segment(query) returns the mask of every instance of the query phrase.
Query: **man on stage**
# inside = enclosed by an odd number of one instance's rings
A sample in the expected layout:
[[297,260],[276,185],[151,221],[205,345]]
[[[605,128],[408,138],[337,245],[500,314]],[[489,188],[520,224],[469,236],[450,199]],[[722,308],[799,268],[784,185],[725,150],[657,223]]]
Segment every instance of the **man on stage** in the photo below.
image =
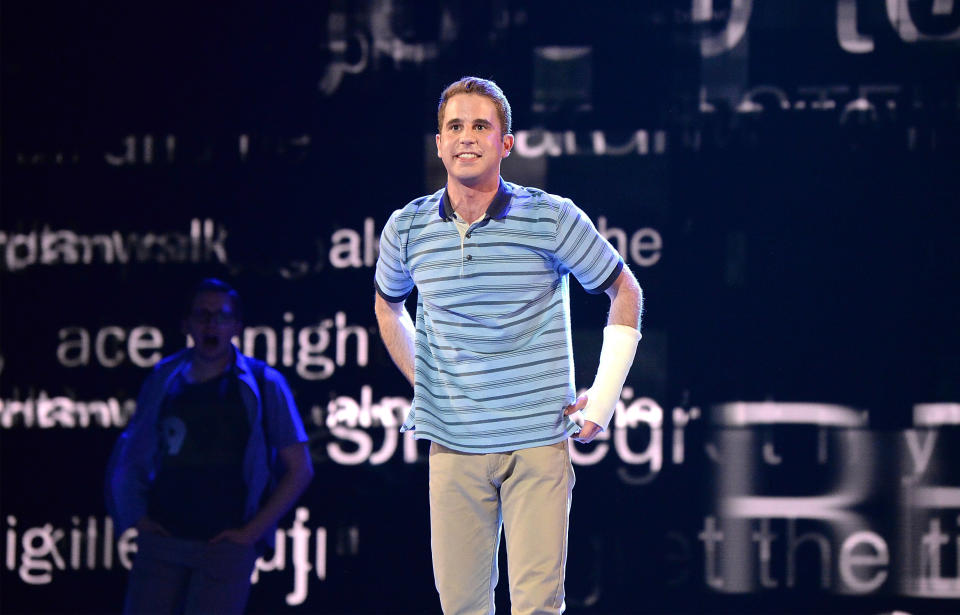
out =
[[255,557],[267,546],[272,546],[276,524],[308,485],[313,473],[304,428],[286,381],[280,373],[256,359],[242,355],[230,340],[242,332],[240,300],[235,290],[222,281],[207,278],[195,289],[182,326],[195,344],[161,361],[147,378],[141,390],[132,420],[116,445],[107,478],[107,506],[120,531],[135,525],[138,531],[138,548],[129,581],[124,612],[128,613],[240,613],[245,609]]
[[[403,430],[414,429],[416,438],[430,440],[429,477],[433,565],[436,584],[445,615],[492,614],[501,524],[505,530],[512,611],[516,615],[563,613],[568,515],[574,481],[569,438],[588,443],[608,426],[638,344],[643,293],[615,249],[598,234],[589,218],[568,199],[501,180],[500,165],[513,146],[510,104],[494,82],[468,76],[448,86],[441,96],[438,112],[437,154],[447,170],[446,188],[417,199],[391,214],[382,234],[376,273],[375,308],[381,334],[394,362],[414,387],[414,400]],[[569,272],[591,293],[607,293],[611,303],[596,380],[586,395],[576,399],[569,315]],[[415,326],[403,302],[416,286],[418,293]],[[582,429],[570,416],[583,411]]]

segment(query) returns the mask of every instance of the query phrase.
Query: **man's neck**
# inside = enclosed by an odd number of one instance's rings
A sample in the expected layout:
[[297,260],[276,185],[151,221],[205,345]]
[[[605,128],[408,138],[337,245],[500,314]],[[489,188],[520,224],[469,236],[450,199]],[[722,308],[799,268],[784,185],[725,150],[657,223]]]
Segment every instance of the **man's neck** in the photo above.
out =
[[188,376],[191,381],[196,382],[204,382],[210,380],[219,376],[225,372],[230,364],[232,357],[228,357],[213,361],[205,360],[194,355],[188,370]]
[[448,205],[465,220],[470,223],[480,220],[484,215],[499,189],[499,178],[490,186],[467,186],[448,179],[447,192],[451,202]]

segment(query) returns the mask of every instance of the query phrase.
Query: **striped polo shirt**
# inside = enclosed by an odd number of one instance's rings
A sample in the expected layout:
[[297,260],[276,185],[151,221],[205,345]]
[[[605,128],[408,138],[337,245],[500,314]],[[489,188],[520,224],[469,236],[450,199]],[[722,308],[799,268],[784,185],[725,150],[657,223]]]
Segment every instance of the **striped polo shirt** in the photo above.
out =
[[576,425],[562,410],[576,399],[570,325],[569,272],[591,293],[601,293],[615,281],[624,266],[619,254],[596,230],[589,218],[571,200],[500,180],[500,188],[483,218],[469,226],[465,234],[458,232],[445,189],[413,201],[391,215],[382,233],[375,278],[377,292],[388,302],[402,302],[417,287],[414,401],[402,430],[415,429],[415,438],[432,440],[458,451],[480,453],[501,452],[557,443],[578,430]]

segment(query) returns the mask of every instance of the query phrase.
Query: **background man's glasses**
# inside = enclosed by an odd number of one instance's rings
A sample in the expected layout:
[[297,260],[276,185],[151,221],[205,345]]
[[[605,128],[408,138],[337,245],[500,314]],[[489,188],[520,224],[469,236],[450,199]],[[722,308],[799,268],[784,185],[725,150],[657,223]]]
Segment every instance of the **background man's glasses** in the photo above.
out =
[[189,314],[189,318],[194,322],[200,324],[206,324],[211,322],[215,324],[233,323],[236,319],[235,315],[229,312],[218,311],[214,312],[206,310],[195,310]]

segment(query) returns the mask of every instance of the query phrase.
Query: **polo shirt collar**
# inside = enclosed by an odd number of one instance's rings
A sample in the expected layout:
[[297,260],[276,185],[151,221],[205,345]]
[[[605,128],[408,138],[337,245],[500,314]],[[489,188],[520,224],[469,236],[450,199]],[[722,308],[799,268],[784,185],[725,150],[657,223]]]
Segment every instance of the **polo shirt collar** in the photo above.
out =
[[[502,178],[499,178],[499,187],[496,194],[487,208],[486,213],[486,217],[493,219],[501,219],[505,217],[508,211],[513,194],[506,185]],[[454,213],[452,208],[448,209],[447,204],[449,200],[447,187],[445,187],[439,203],[438,211],[439,217],[443,220],[452,219]]]

